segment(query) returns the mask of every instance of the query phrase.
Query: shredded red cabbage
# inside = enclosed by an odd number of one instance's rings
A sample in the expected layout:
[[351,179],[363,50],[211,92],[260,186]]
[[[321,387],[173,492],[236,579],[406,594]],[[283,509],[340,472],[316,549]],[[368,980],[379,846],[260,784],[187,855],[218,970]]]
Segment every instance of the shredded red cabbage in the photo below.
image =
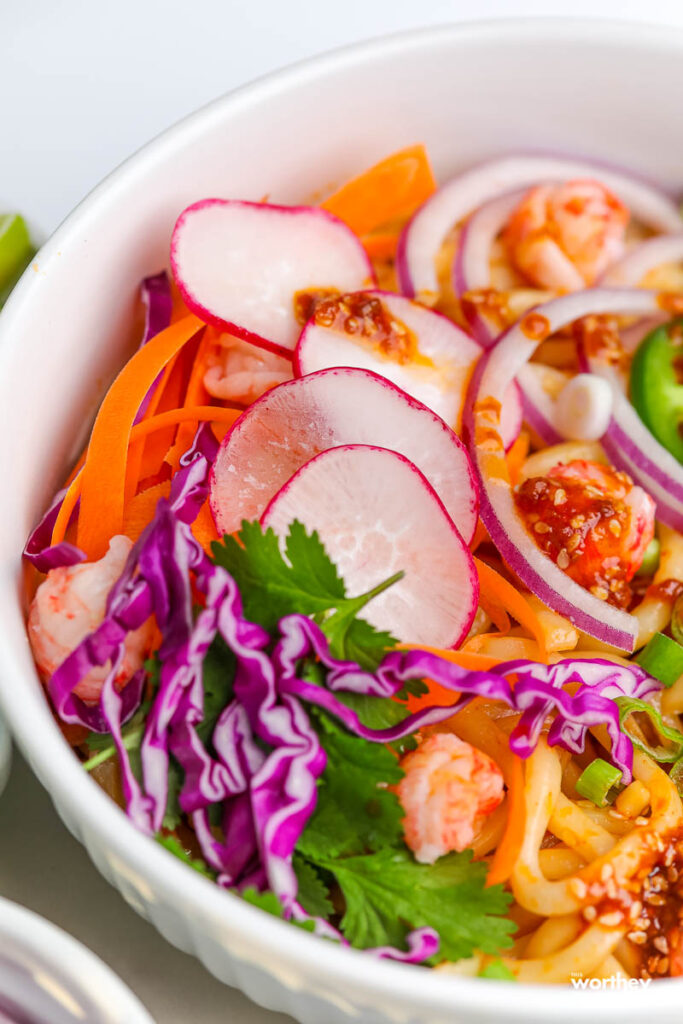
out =
[[40,572],[46,573],[51,569],[64,566],[74,565],[85,560],[87,555],[74,545],[64,542],[51,546],[51,539],[53,530],[67,489],[62,489],[54,497],[52,503],[29,536],[23,552],[23,557],[28,561]]
[[[147,277],[141,283],[141,297],[145,307],[145,322],[140,347],[144,346],[149,340],[169,326],[172,313],[172,298],[169,280],[165,270],[158,274]],[[140,406],[134,422],[138,423],[144,416],[163,375],[163,370],[156,378],[148,390]]]

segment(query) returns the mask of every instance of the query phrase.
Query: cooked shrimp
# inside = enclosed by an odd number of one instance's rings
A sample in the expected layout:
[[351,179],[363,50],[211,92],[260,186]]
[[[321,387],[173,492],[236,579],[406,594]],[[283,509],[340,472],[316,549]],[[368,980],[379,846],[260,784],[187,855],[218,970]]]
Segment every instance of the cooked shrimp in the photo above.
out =
[[516,493],[517,505],[536,543],[571,577],[595,595],[620,607],[628,607],[631,597],[629,583],[640,566],[646,549],[654,536],[655,503],[640,486],[635,486],[626,474],[592,461],[577,459],[551,468],[545,476],[530,477],[519,486]]
[[[110,542],[108,551],[99,561],[52,569],[38,588],[29,611],[28,634],[40,674],[47,680],[79,643],[102,622],[106,609],[107,595],[122,572],[133,542],[126,536],[114,536]],[[125,642],[125,654],[115,680],[117,686],[122,686],[141,668],[151,646],[152,632],[152,619],[146,624],[128,635]],[[73,692],[85,700],[98,700],[109,665],[89,671]]]
[[513,212],[504,231],[503,239],[513,264],[531,282],[539,287],[562,292],[578,290],[595,282],[607,268],[623,254],[625,233],[630,211],[604,186],[595,180],[574,180],[561,185],[542,185],[532,188]]
[[404,821],[405,841],[420,863],[431,863],[451,851],[461,851],[468,847],[487,816],[503,801],[503,779],[500,769],[490,757],[451,733],[434,733],[423,741],[416,750],[407,754],[401,763],[406,774],[397,787],[397,793],[406,815]]
[[209,394],[219,399],[242,402],[249,404],[254,401],[266,391],[292,377],[292,366],[289,360],[226,333],[220,336],[219,346],[209,358],[209,366],[204,377],[204,384]]

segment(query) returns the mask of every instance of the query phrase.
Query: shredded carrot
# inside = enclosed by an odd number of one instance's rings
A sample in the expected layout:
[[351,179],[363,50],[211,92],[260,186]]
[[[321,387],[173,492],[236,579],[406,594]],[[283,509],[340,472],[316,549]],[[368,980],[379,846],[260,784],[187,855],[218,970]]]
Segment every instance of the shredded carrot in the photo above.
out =
[[202,506],[197,517],[191,527],[194,537],[202,546],[207,553],[211,554],[211,544],[220,539],[209,505],[208,499]]
[[489,535],[481,519],[478,519],[473,538],[470,544],[470,549],[473,554]]
[[198,317],[191,315],[163,330],[135,353],[116,378],[101,405],[95,421],[82,474],[81,502],[77,536],[77,543],[91,559],[101,557],[106,550],[110,537],[121,533],[123,521],[125,476],[130,434],[136,414],[149,388],[161,370],[197,333],[204,325]]
[[371,261],[376,262],[387,262],[395,258],[399,236],[396,232],[383,232],[374,234],[366,235],[361,239],[366,252]]
[[[189,420],[194,422],[207,421],[230,426],[243,410],[240,405],[233,408],[214,406],[192,406],[187,408],[175,409],[159,414],[148,420],[144,420],[132,428],[130,435],[131,445],[162,429],[174,426]],[[57,544],[64,539],[69,519],[77,501],[81,495],[82,473],[78,473],[67,491],[53,529],[51,544]]]
[[542,625],[529,603],[517,589],[492,568],[476,557],[474,561],[478,573],[480,585],[480,602],[487,602],[490,607],[496,606],[513,617],[516,621],[530,632],[537,642],[542,656],[541,660],[547,663],[547,653],[545,639],[545,632]]
[[[461,651],[436,648],[424,645],[399,644],[398,648],[402,650],[412,650],[429,652],[469,670],[487,670],[499,663],[497,659]],[[407,703],[408,709],[412,712],[431,706],[447,706],[455,703],[459,697],[459,693],[437,683],[430,679],[424,679],[425,683],[428,687],[428,693],[421,696],[408,695]]]
[[421,143],[396,152],[349,181],[321,204],[323,208],[339,217],[358,235],[364,235],[399,217],[407,217],[435,191],[436,184],[425,148]]
[[[137,487],[137,483],[141,476],[143,456],[145,447],[142,437],[130,445],[128,455],[125,494],[125,500],[129,501],[133,496]],[[154,391],[144,415],[143,420],[147,420],[154,416],[158,409],[162,396],[167,389],[169,380],[175,366],[176,356],[165,366],[158,384]]]
[[487,876],[486,883],[487,887],[506,882],[510,877],[518,858],[523,844],[525,829],[524,773],[522,760],[516,755],[511,756],[511,767],[506,777],[508,809],[507,823],[501,840],[492,859]]
[[515,486],[518,482],[522,466],[527,457],[529,452],[530,438],[527,431],[521,431],[513,444],[507,453],[506,458],[511,485]]
[[[192,339],[175,357],[172,368],[161,394],[156,412],[164,412],[181,407],[189,379],[197,346],[197,339]],[[158,474],[162,468],[166,456],[175,439],[177,428],[174,426],[164,431],[158,431],[146,441],[142,460],[137,478],[131,482],[135,484]]]
[[[216,339],[219,333],[215,328],[207,327],[203,334],[198,346],[192,365],[183,403],[185,407],[207,405],[211,398],[204,385],[204,378],[207,367],[207,356],[216,343]],[[193,423],[189,421],[179,426],[174,443],[165,456],[165,460],[174,471],[177,467],[180,459],[191,443],[195,430]]]
[[52,545],[62,542],[65,538],[71,516],[81,493],[82,477],[82,469],[79,469],[73,478],[68,487],[57,516],[53,528],[51,542]]
[[170,491],[170,481],[167,480],[146,489],[133,497],[124,509],[123,533],[133,541],[137,540],[140,535],[152,519],[159,499],[163,497],[167,497]]

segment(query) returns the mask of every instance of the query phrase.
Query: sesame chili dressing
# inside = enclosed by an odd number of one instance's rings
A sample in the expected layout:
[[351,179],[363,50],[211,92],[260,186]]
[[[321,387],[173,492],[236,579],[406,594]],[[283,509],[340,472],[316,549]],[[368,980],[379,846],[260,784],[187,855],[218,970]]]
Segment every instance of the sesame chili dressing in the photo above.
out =
[[522,482],[515,492],[516,505],[536,543],[569,576],[596,596],[618,607],[627,608],[631,600],[631,589],[628,583],[632,573],[622,554],[622,538],[630,527],[631,511],[624,499],[630,486],[628,476],[605,467],[600,467],[612,485],[609,490],[595,485],[589,478],[567,477],[560,473],[555,477],[552,470],[546,477],[531,477]]
[[375,351],[401,365],[412,363],[433,365],[432,361],[423,357],[419,350],[417,336],[407,325],[392,315],[379,296],[363,292],[356,292],[343,295],[327,291],[297,292],[294,298],[295,314],[302,324],[311,319],[318,326],[349,335],[355,340],[368,343]]

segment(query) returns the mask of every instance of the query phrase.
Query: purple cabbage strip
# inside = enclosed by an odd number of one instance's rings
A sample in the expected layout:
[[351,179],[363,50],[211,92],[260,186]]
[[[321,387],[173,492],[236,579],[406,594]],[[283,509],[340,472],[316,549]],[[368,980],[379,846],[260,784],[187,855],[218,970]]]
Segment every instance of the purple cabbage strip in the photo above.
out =
[[77,564],[85,560],[86,556],[82,550],[68,542],[64,542],[51,546],[51,540],[53,529],[67,489],[62,489],[55,496],[50,506],[29,536],[23,552],[23,557],[33,565],[39,572],[46,573],[55,568]]
[[[141,348],[156,335],[169,326],[172,313],[172,298],[169,280],[165,270],[157,274],[143,279],[141,286],[141,297],[145,307],[145,322],[140,347]],[[163,376],[163,371],[161,371],[148,390],[138,410],[134,421],[135,425],[143,419],[155,392]]]

